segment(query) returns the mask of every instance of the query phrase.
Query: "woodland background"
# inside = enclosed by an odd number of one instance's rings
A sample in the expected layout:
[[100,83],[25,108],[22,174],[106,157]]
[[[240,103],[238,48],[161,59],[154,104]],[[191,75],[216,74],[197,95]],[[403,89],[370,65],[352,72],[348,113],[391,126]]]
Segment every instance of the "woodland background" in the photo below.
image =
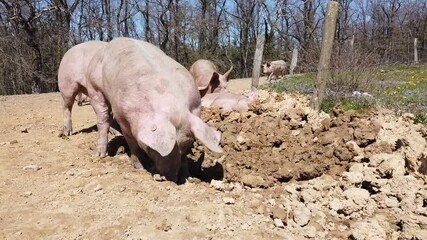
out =
[[[0,95],[6,95],[57,91],[57,70],[63,54],[72,46],[88,40],[100,40],[107,41],[120,36],[132,37],[150,42],[158,46],[170,56],[188,68],[198,58],[211,59],[220,66],[222,72],[230,67],[229,57],[235,68],[231,78],[249,77],[252,72],[252,65],[257,35],[264,35],[266,40],[264,50],[263,61],[282,59],[289,62],[294,48],[300,49],[296,72],[305,72],[316,71],[321,42],[323,22],[327,1],[321,0],[140,0],[0,0]],[[418,40],[417,48],[419,62],[427,62],[427,0],[339,0],[340,6],[339,17],[336,31],[332,67],[336,69],[368,69],[379,66],[414,63],[414,38]]]

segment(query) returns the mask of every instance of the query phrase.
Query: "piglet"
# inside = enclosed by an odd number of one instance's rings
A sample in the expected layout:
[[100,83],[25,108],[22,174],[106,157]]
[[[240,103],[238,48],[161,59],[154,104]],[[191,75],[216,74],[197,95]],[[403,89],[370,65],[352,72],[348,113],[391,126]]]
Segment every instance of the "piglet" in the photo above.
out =
[[245,96],[229,92],[225,92],[215,93],[209,94],[202,98],[201,106],[208,108],[218,108],[225,112],[229,112],[233,111],[238,112],[243,112],[248,111],[249,105],[257,99],[257,93],[254,87],[249,94],[249,96]]

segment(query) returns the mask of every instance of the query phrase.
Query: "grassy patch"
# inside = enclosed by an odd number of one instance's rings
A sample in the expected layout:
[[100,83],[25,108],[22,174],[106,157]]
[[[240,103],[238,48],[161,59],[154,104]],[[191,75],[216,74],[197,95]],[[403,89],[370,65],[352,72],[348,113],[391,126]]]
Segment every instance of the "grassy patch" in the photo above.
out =
[[[326,99],[321,108],[326,112],[330,112],[335,105],[340,104],[344,110],[351,110],[360,111],[377,105],[395,110],[399,114],[406,112],[414,113],[416,117],[416,122],[427,124],[427,65],[415,65],[411,66],[401,65],[396,66],[389,66],[381,68],[376,67],[371,69],[349,71],[351,70],[335,71],[332,79],[328,83]],[[290,93],[295,92],[303,94],[313,94],[314,82],[317,73],[307,73],[305,74],[298,74],[291,76],[287,76],[278,83],[273,83],[269,88],[278,92],[285,92]],[[374,101],[368,101],[350,98],[352,91],[366,91],[374,97]]]
[[289,75],[285,76],[282,80],[276,83],[272,83],[270,87],[268,87],[272,89],[275,91],[280,93],[285,92],[295,92],[303,94],[310,94],[313,90],[313,84],[315,76],[316,76],[315,73],[307,73],[303,74],[295,74],[291,76]]

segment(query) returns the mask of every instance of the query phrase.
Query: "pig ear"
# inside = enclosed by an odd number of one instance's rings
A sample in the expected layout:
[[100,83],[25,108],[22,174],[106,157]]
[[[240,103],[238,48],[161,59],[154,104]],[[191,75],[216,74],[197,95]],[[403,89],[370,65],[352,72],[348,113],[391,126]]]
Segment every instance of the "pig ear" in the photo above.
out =
[[221,136],[220,132],[216,131],[210,127],[198,117],[192,114],[190,114],[189,121],[190,119],[191,130],[195,137],[196,138],[200,140],[204,145],[214,152],[218,153],[222,153],[222,149],[219,145]]
[[146,145],[159,153],[162,157],[169,155],[173,149],[176,143],[176,129],[169,120],[155,115],[140,120],[140,123],[138,131],[138,138],[137,136],[138,143],[142,143]]
[[225,73],[224,74],[225,79],[226,77],[226,81],[229,81],[229,75],[233,69],[233,66],[231,66],[231,68]]
[[210,85],[215,85],[215,84],[219,85],[219,75],[217,72],[213,72],[211,73],[205,74],[197,78],[196,79],[196,83],[199,91],[207,89],[209,86]]

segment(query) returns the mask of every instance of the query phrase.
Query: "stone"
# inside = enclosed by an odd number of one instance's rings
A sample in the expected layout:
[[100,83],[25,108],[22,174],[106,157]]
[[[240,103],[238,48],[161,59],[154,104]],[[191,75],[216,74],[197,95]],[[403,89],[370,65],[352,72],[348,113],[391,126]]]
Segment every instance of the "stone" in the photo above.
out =
[[360,184],[363,180],[363,173],[354,171],[356,172],[345,172],[342,174],[344,179],[353,184]]
[[317,201],[320,197],[321,196],[319,192],[313,189],[309,188],[310,189],[304,189],[301,193],[301,198],[305,201],[303,202],[309,203],[313,203]]
[[368,191],[364,189],[360,188],[351,188],[344,191],[343,194],[347,199],[351,200],[355,203],[359,205],[361,205],[366,204],[366,203],[370,197],[370,195]]
[[230,205],[235,203],[235,199],[231,197],[225,197],[222,199],[225,204],[230,204]]
[[210,183],[210,187],[211,186],[217,190],[224,190],[224,182],[220,180],[216,180],[212,179]]
[[28,166],[24,166],[23,169],[24,170],[30,170],[37,171],[42,169],[42,167],[35,165],[26,165]]
[[247,186],[252,187],[260,187],[265,185],[265,181],[264,180],[261,176],[247,175],[243,175],[242,178],[242,183]]
[[274,219],[274,225],[279,228],[284,228],[285,226],[281,219],[276,219],[278,218]]
[[351,224],[350,229],[351,227],[351,233],[349,237],[349,239],[360,240],[369,240],[373,239],[378,240],[386,239],[386,234],[385,230],[381,226],[376,219],[369,219],[366,221],[362,221],[356,222]]
[[311,218],[311,211],[309,208],[305,207],[297,207],[293,212],[293,218],[294,222],[301,226],[304,226],[308,224]]

